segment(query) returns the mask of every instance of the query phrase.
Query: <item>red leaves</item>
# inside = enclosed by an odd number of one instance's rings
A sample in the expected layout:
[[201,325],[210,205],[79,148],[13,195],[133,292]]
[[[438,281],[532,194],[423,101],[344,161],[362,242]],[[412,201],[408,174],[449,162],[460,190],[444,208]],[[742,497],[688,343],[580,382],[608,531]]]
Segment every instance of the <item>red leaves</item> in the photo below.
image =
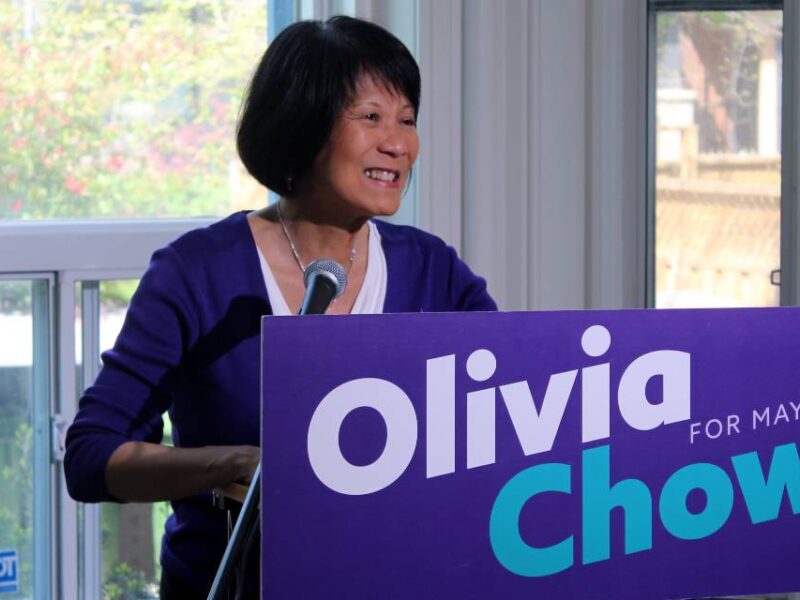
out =
[[72,174],[68,174],[65,181],[64,185],[65,189],[76,195],[81,195],[85,192],[86,188],[86,183],[73,177]]

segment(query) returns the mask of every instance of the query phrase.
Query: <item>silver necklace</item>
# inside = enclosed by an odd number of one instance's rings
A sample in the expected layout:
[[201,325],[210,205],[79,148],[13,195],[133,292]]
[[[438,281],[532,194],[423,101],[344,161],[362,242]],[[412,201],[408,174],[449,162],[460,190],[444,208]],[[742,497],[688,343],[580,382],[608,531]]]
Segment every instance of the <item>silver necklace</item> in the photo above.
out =
[[[282,202],[280,200],[277,205],[277,210],[280,223],[285,237],[289,245],[294,258],[303,274],[305,274],[306,268],[301,259],[298,251],[289,233],[284,220],[281,207]],[[346,271],[348,276],[353,265],[356,254],[355,242],[356,234],[353,234],[349,259],[349,263]]]

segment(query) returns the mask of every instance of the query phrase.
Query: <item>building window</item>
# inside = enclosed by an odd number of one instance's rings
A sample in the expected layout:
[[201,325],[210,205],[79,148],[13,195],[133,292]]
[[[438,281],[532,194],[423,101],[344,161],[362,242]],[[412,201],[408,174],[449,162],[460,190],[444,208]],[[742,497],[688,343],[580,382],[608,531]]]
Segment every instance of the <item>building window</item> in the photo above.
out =
[[655,90],[651,90],[651,105],[654,109],[654,161],[654,304],[658,307],[708,307],[771,306],[779,304],[778,270],[780,266],[781,228],[781,127],[783,10],[766,7],[764,2],[738,3],[742,10],[713,10],[714,3],[663,3],[653,2],[655,26],[654,54]]

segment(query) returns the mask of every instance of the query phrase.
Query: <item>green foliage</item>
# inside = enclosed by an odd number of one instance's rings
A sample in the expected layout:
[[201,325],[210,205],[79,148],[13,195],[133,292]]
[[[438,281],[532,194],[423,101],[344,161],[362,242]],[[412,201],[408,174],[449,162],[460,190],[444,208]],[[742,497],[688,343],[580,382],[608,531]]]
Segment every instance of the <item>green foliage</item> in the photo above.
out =
[[265,0],[205,0],[81,1],[41,0],[32,19],[25,12],[26,2],[0,2],[0,143],[0,218],[15,219],[76,217],[145,217],[219,215],[230,209],[229,172],[236,159],[234,148],[234,126],[246,80],[264,49],[266,32]]
[[103,596],[104,600],[138,600],[151,598],[146,579],[143,573],[135,570],[125,563],[118,563],[113,568],[103,587]]
[[126,308],[138,285],[139,279],[122,279],[120,280],[106,280],[100,282],[100,293],[104,308]]

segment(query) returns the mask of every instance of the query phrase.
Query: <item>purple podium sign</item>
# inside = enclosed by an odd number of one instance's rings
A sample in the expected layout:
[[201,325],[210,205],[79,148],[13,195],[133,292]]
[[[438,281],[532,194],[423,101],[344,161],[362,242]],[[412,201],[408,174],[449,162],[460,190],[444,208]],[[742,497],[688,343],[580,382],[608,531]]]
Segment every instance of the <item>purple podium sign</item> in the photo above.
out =
[[265,317],[263,324],[263,397],[262,582],[264,598],[527,598],[658,599],[800,591],[797,557],[800,549],[800,351],[797,347],[800,312],[796,309],[423,314],[334,317]]

